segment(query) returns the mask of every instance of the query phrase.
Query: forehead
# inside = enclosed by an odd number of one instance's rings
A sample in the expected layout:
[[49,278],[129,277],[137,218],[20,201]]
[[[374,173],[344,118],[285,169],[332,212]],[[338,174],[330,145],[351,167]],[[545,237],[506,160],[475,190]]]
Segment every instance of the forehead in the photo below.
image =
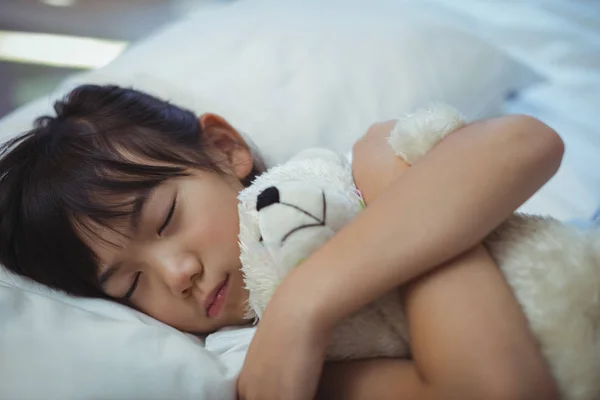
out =
[[182,166],[161,164],[147,160],[142,160],[128,155],[129,160],[120,160],[100,161],[79,180],[68,185],[63,197],[65,208],[72,217],[78,234],[91,243],[96,239],[111,238],[115,236],[129,236],[138,223],[141,211],[153,192],[159,187],[173,178],[188,175],[187,169]]
[[135,234],[140,220],[143,207],[157,187],[153,188],[122,193],[113,193],[97,194],[97,198],[88,213],[79,213],[71,218],[76,234],[94,254],[100,263],[106,262],[115,253],[125,248]]
[[88,248],[93,252],[100,263],[112,258],[115,254],[127,249],[138,235],[144,211],[153,207],[169,190],[183,177],[177,176],[161,179],[151,186],[135,190],[130,189],[122,192],[114,191],[97,195],[90,213],[80,213],[72,218],[76,233]]
[[104,264],[114,257],[116,253],[127,247],[131,239],[132,233],[130,217],[115,218],[108,221],[97,221],[87,216],[84,215],[73,218],[75,232],[82,241],[94,254],[98,264]]

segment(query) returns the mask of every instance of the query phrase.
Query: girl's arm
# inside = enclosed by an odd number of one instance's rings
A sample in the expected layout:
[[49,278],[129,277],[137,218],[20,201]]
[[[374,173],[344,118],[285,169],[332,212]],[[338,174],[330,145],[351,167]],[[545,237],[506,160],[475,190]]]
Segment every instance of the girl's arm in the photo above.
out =
[[519,307],[499,270],[482,246],[477,248],[418,279],[406,288],[406,310],[412,341],[413,361],[383,359],[332,364],[325,367],[317,398],[330,400],[389,399],[445,399],[528,400],[533,398],[543,400],[558,399],[554,383]]
[[[473,247],[543,185],[558,170],[564,146],[556,133],[545,125],[530,117],[514,116],[474,123],[449,136],[411,168],[402,165],[387,146],[386,139],[388,132],[371,131],[355,148],[355,176],[360,189],[366,191],[371,200],[366,210],[356,218],[289,275],[279,287],[264,314],[248,354],[239,382],[242,399],[255,399],[283,398],[292,393],[289,398],[309,399],[315,392],[331,328],[340,320],[394,287],[400,286]],[[376,181],[382,176],[393,177],[390,184],[383,182],[368,189],[367,182]],[[386,169],[395,164],[397,178]],[[374,145],[381,150],[374,152],[369,150]]]
[[[355,148],[355,174],[359,189],[367,188],[368,208],[312,255],[283,282],[272,301],[294,304],[302,297],[306,314],[314,316],[316,326],[333,324],[395,287],[404,284],[478,244],[495,228],[547,182],[557,170],[562,159],[563,145],[558,135],[543,123],[526,116],[511,116],[474,123],[449,136],[409,169],[394,155],[385,140],[390,131],[374,129]],[[395,161],[397,175],[389,185],[379,179]],[[305,288],[310,288],[311,296],[306,299]],[[374,189],[371,180],[380,183]]]

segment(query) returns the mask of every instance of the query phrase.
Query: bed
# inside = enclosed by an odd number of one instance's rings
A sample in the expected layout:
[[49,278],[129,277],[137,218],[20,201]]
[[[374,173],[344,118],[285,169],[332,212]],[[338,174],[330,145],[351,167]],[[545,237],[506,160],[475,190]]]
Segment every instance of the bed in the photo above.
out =
[[564,220],[577,219],[586,219],[594,217],[600,204],[600,169],[594,167],[598,162],[600,147],[599,111],[600,107],[600,11],[599,2],[585,0],[565,1],[560,0],[515,2],[485,1],[460,1],[440,0],[436,2],[459,12],[474,22],[474,28],[481,32],[483,36],[542,75],[545,80],[520,91],[504,105],[504,111],[510,113],[525,113],[536,116],[557,130],[563,138],[567,149],[561,170],[553,180],[527,204],[523,207],[522,211],[548,214]]
[[[346,152],[371,122],[396,117],[434,99],[454,103],[470,119],[509,113],[527,113],[544,120],[561,134],[566,144],[566,155],[560,171],[547,186],[522,207],[522,211],[551,215],[564,220],[590,220],[600,203],[600,61],[600,6],[594,1],[559,0],[533,1],[373,0],[367,7],[359,0],[296,1],[242,0],[196,11],[132,47],[108,67],[72,77],[48,94],[0,120],[0,141],[29,128],[34,117],[51,112],[52,101],[79,83],[114,83],[138,87],[200,112],[209,110],[224,115],[258,145],[272,165],[303,148],[322,145]],[[184,334],[130,309],[104,301],[75,299],[11,275],[0,267],[0,399],[235,399],[235,381],[254,328],[227,329],[203,338]]]

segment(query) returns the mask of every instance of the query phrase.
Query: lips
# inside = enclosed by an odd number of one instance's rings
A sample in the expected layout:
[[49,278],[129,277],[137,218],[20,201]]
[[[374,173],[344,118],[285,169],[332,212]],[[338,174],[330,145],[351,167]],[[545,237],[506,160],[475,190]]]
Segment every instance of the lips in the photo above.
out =
[[205,300],[205,304],[206,312],[207,316],[213,318],[218,316],[221,312],[225,303],[227,292],[228,286],[229,276],[228,274],[224,281],[221,282],[209,295]]

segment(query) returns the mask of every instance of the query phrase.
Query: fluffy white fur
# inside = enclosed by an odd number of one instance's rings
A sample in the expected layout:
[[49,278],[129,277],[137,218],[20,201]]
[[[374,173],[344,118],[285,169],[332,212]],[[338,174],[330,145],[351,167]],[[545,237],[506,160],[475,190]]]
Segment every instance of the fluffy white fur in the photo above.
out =
[[[592,400],[600,398],[600,267],[600,235],[596,229],[580,230],[552,219],[515,214],[488,237],[485,243],[509,282],[551,367],[565,400]],[[327,240],[362,209],[362,201],[353,183],[350,165],[342,157],[326,150],[308,150],[286,163],[272,169],[257,179],[255,183],[240,194],[240,232],[241,258],[246,285],[250,292],[249,315],[259,319],[274,291],[287,273]],[[382,356],[410,357],[410,340],[401,302],[398,292],[393,291],[341,323],[336,328],[328,354],[329,359],[352,359]],[[456,110],[443,104],[400,118],[392,131],[389,141],[395,152],[411,164],[415,162],[446,135],[463,126],[465,121]],[[257,199],[267,188],[271,188],[268,202],[263,195],[257,211]]]
[[407,163],[412,165],[421,157],[425,154],[446,135],[464,126],[465,124],[464,118],[452,107],[443,104],[439,104],[428,108],[419,109],[413,113],[399,118],[389,137],[389,142],[396,155],[402,157]]

